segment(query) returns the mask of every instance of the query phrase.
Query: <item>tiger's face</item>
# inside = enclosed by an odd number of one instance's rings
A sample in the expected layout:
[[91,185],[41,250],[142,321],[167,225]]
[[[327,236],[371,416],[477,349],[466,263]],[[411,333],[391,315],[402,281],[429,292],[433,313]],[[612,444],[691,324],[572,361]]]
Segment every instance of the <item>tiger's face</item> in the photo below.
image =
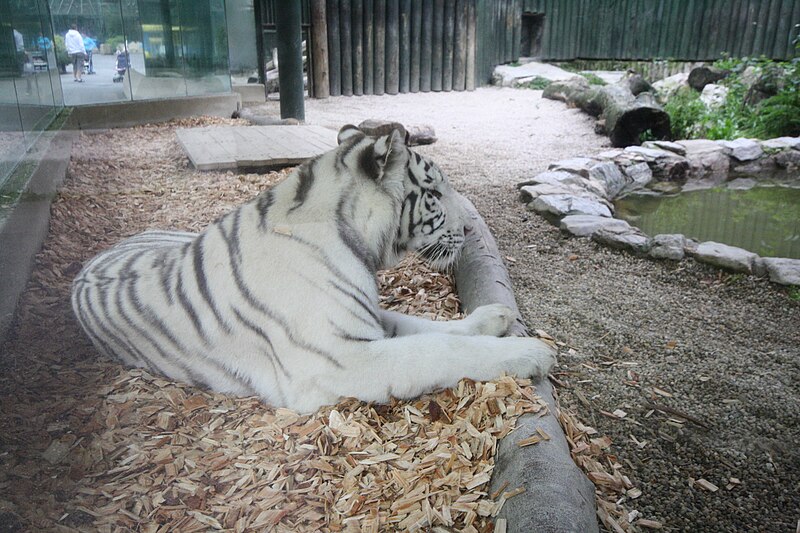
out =
[[436,164],[415,152],[409,150],[409,157],[404,186],[405,195],[402,203],[396,248],[400,252],[417,252],[436,270],[445,270],[451,266],[457,258],[465,239],[465,215],[447,178]]

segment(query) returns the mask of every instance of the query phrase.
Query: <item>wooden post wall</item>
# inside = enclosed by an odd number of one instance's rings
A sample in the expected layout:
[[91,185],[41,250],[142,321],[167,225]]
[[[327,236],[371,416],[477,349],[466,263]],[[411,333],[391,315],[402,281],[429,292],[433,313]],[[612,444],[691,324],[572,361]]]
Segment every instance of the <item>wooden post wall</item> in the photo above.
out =
[[[523,0],[496,0],[484,3],[473,0],[311,0],[314,65],[314,79],[328,87],[330,95],[377,95],[415,92],[472,90],[483,83],[480,79],[484,63],[504,58],[518,47],[519,28],[506,27],[507,24],[519,25]],[[479,61],[480,42],[491,41]],[[317,67],[327,66],[327,76],[317,72]],[[321,29],[318,20],[326,20],[326,27]],[[316,59],[323,54],[328,63]],[[325,95],[315,89],[315,94]]]

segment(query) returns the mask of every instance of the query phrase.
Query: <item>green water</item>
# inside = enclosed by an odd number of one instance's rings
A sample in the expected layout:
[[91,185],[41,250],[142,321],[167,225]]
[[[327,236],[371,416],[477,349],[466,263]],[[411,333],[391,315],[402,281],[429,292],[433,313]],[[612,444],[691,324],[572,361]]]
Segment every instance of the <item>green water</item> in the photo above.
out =
[[743,248],[765,257],[787,257],[800,259],[800,189],[781,187],[758,187],[748,190],[733,190],[722,188],[694,191],[668,196],[634,195],[616,201],[617,215],[652,236],[667,233],[680,233],[699,241],[713,241]]

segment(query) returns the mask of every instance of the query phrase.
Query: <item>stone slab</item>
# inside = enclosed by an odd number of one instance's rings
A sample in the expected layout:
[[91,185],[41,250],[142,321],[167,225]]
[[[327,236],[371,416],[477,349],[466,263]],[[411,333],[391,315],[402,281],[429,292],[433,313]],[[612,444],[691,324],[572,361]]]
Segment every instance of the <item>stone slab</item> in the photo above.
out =
[[762,259],[764,266],[765,264],[767,274],[772,282],[784,285],[795,285],[800,286],[800,259],[782,258],[767,257]]
[[724,244],[711,241],[700,243],[691,254],[698,260],[721,268],[725,268],[737,272],[752,273],[754,265],[757,255],[744,249]]
[[337,147],[337,132],[318,126],[210,126],[207,127],[178,129],[176,133],[179,141],[194,166],[199,170],[221,170],[251,167],[276,167],[297,165],[310,158]]
[[560,220],[560,229],[567,231],[577,236],[590,236],[601,229],[612,229],[620,231],[628,230],[632,231],[631,227],[626,221],[619,219],[588,215],[569,215]]

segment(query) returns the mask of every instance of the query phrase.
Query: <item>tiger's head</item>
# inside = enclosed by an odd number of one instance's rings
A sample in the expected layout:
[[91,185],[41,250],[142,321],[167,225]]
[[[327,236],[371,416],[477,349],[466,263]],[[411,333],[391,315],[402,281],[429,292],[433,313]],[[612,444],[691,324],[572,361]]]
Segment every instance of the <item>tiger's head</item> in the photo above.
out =
[[397,129],[390,134],[376,138],[367,136],[355,126],[347,125],[340,130],[338,138],[342,153],[359,151],[354,156],[358,163],[358,172],[368,179],[378,183],[382,189],[394,199],[395,221],[391,246],[386,249],[384,265],[394,264],[409,253],[418,253],[436,270],[446,270],[456,261],[465,239],[466,214],[457,196],[446,176],[436,164],[407,147],[407,139]]

